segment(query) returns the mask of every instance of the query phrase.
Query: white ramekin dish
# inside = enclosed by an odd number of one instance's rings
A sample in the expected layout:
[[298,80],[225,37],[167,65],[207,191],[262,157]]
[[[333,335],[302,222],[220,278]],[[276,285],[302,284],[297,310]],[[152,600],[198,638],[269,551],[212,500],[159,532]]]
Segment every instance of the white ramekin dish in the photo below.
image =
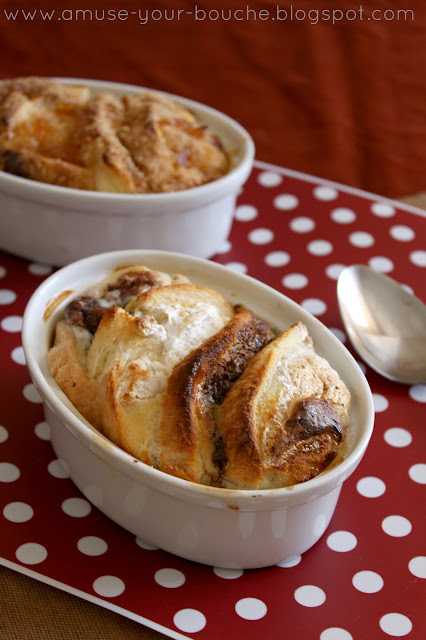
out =
[[[232,167],[226,175],[207,184],[177,192],[146,194],[119,194],[79,190],[42,183],[0,172],[0,248],[29,259],[60,266],[100,252],[128,249],[136,246],[142,249],[177,251],[204,258],[210,257],[221,248],[230,231],[237,194],[251,172],[254,156],[254,144],[248,132],[233,119],[214,109],[191,100],[162,92],[158,92],[192,111],[199,120],[219,136],[231,158]],[[124,84],[81,79],[57,78],[62,82],[88,85],[93,95],[106,90],[117,95],[136,93],[147,89]]]
[[[28,303],[23,322],[23,347],[31,377],[44,402],[46,419],[50,426],[52,445],[59,459],[67,465],[72,479],[85,496],[113,520],[145,541],[182,557],[214,566],[244,568],[268,566],[302,553],[311,547],[324,533],[334,512],[342,484],[356,468],[366,450],[373,428],[374,412],[371,392],[361,369],[343,345],[324,325],[298,305],[273,289],[249,277],[212,262],[174,253],[136,250],[102,254],[79,261],[54,273],[37,289]],[[195,282],[217,289],[233,303],[241,302],[281,330],[300,320],[306,324],[313,338],[317,352],[328,359],[347,385],[352,395],[351,424],[343,459],[313,479],[295,486],[270,490],[227,490],[198,485],[166,474],[144,464],[114,445],[93,428],[72,405],[50,374],[47,363],[47,353],[52,341],[55,326],[69,300],[103,278],[117,265],[141,264],[170,273],[182,272]],[[48,318],[44,318],[46,306],[54,299],[62,301]],[[68,295],[58,298],[65,291]]]

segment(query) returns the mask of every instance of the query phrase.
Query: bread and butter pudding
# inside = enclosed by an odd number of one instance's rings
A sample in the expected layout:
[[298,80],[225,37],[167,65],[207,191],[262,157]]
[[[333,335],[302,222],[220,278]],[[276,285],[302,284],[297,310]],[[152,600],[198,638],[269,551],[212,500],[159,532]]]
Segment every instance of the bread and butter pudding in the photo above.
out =
[[341,451],[349,424],[350,393],[343,382],[325,359],[316,354],[306,327],[300,321],[278,335],[271,326],[242,305],[233,306],[217,291],[193,283],[183,275],[171,275],[142,266],[116,268],[104,281],[74,298],[67,306],[63,318],[57,323],[54,343],[47,356],[52,374],[73,404],[90,423],[112,441],[136,458],[164,472],[197,483],[230,489],[265,489],[288,486],[309,480],[325,469]]
[[103,91],[93,96],[88,86],[63,83],[46,78],[28,77],[0,82],[0,169],[12,174],[50,184],[86,190],[121,193],[155,193],[177,191],[201,185],[217,179],[226,174],[230,168],[230,160],[218,136],[197,120],[189,110],[160,94],[149,91],[119,96]]

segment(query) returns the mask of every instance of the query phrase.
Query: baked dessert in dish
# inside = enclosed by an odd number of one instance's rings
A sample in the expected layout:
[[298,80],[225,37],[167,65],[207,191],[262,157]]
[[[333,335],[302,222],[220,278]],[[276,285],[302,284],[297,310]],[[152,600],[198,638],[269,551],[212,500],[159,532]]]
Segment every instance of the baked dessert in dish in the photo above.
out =
[[291,485],[308,480],[324,470],[342,450],[349,424],[350,393],[343,382],[325,359],[316,354],[306,327],[300,321],[279,335],[267,322],[256,317],[250,309],[238,304],[233,306],[217,291],[191,282],[187,277],[178,274],[170,275],[141,266],[117,268],[102,282],[74,298],[65,309],[64,317],[57,322],[54,343],[48,354],[50,371],[73,404],[90,423],[112,441],[136,458],[162,471],[190,481],[217,487],[237,489],[266,489]]
[[210,182],[226,174],[230,167],[229,158],[217,136],[195,118],[190,111],[159,94],[149,91],[118,97],[107,92],[92,95],[88,87],[63,83],[44,78],[30,77],[3,81],[0,85],[0,170],[41,182],[79,189],[124,193],[155,193],[182,190]]

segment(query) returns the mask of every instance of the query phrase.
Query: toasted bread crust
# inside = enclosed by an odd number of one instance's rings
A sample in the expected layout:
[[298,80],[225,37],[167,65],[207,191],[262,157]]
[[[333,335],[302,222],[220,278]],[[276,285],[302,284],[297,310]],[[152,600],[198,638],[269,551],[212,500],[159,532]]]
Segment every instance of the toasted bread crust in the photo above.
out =
[[217,436],[213,413],[213,405],[221,402],[233,381],[239,377],[251,357],[273,338],[273,332],[270,326],[256,319],[251,311],[243,307],[237,307],[235,316],[227,323],[223,329],[192,352],[181,362],[175,366],[168,381],[167,389],[163,399],[158,437],[161,448],[160,469],[191,481],[207,484],[214,484],[220,482],[221,464],[215,452]]
[[98,430],[103,430],[102,412],[98,402],[96,384],[87,374],[85,363],[86,355],[73,330],[68,323],[63,320],[57,323],[54,344],[48,354],[48,362],[51,373],[72,403],[83,416]]
[[[270,343],[251,360],[242,376],[231,388],[217,414],[217,425],[227,445],[227,465],[222,479],[224,486],[243,488],[271,488],[279,486],[286,486],[305,481],[316,475],[328,465],[340,450],[349,419],[348,415],[350,395],[346,387],[337,374],[326,361],[315,353],[309,333],[303,324],[297,323]],[[331,430],[324,428],[319,430],[315,424],[307,422],[305,432],[294,423],[294,416],[300,408],[300,401],[320,400],[341,424],[342,437],[338,437]]]

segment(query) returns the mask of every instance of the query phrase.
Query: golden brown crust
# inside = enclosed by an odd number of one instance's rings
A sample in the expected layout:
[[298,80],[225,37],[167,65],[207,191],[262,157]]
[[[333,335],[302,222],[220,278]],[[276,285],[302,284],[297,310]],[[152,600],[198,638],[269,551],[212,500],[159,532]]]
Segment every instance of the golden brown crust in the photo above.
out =
[[121,100],[109,94],[100,94],[89,100],[81,116],[81,124],[78,141],[80,156],[85,166],[89,168],[93,176],[94,188],[99,191],[133,193],[146,190],[143,176],[133,161],[128,149],[121,142],[117,134],[122,125],[124,114],[124,108]]
[[[348,423],[350,396],[347,388],[327,362],[315,353],[311,339],[305,326],[298,322],[270,343],[251,360],[241,378],[233,385],[216,414],[216,422],[226,444],[227,463],[222,479],[223,485],[227,487],[250,488],[270,488],[290,485],[307,480],[316,475],[328,465],[340,449],[343,437],[337,437],[332,429],[317,429],[311,420],[304,432],[295,422],[295,416],[300,408],[300,402],[312,398],[326,403],[330,415],[335,415],[340,422],[343,435]],[[327,413],[323,407],[322,413]]]
[[96,428],[102,431],[103,427],[102,413],[98,403],[96,386],[93,380],[88,376],[85,364],[86,356],[84,349],[76,336],[71,326],[63,320],[57,323],[54,344],[48,354],[48,362],[51,373],[72,403],[83,416]]
[[49,79],[30,77],[0,82],[0,169],[23,177],[67,187],[121,193],[149,193],[181,190],[209,182],[224,175],[229,170],[229,159],[217,137],[197,122],[190,112],[172,101],[152,92],[145,92],[120,98],[106,92],[91,97],[88,87],[62,84]]
[[129,151],[135,164],[146,180],[139,185],[139,191],[154,192],[162,192],[173,191],[200,185],[218,178],[229,170],[229,161],[218,138],[197,122],[194,116],[187,110],[157,94],[149,92],[142,94],[124,97],[125,114],[123,124],[118,133],[120,139]]
[[174,367],[169,379],[162,403],[161,420],[158,435],[160,447],[160,469],[188,480],[205,484],[215,484],[219,482],[222,466],[217,454],[216,431],[212,407],[222,401],[232,384],[241,374],[250,358],[273,338],[274,334],[270,326],[256,319],[251,311],[243,307],[237,307],[235,315],[222,330],[205,342]]
[[[173,276],[139,266],[118,268],[102,282],[69,303],[65,311],[65,319],[58,324],[56,342],[49,355],[49,363],[52,373],[75,405],[87,417],[92,403],[96,408],[96,425],[106,436],[132,454],[150,464],[157,464],[158,454],[155,442],[160,416],[161,401],[173,366],[225,325],[235,313],[227,300],[216,291],[189,283],[186,277],[177,274]],[[61,368],[70,361],[72,368]],[[73,391],[77,384],[78,394]]]
[[94,186],[92,174],[85,168],[76,165],[56,158],[42,157],[38,153],[22,150],[5,150],[0,159],[0,168],[7,173],[44,183],[72,188],[87,190],[93,189]]

